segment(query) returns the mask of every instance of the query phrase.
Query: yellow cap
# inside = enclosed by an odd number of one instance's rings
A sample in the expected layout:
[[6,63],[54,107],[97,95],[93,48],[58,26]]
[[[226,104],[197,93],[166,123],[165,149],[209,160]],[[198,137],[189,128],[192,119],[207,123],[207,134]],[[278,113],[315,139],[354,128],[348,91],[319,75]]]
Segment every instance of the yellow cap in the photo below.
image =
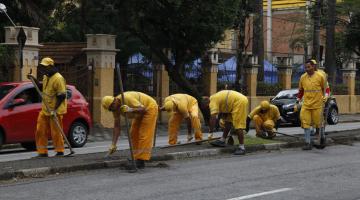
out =
[[169,112],[173,111],[174,104],[173,101],[169,100],[170,101],[166,101],[163,106],[164,110],[167,110],[165,111]]
[[270,107],[270,103],[267,101],[262,101],[260,104],[261,109],[264,110],[268,110]]
[[315,65],[317,64],[317,63],[315,59],[311,59],[310,61]]
[[46,67],[50,66],[54,66],[54,60],[48,57],[46,57],[42,59],[40,65],[46,66]]
[[102,100],[102,105],[105,110],[109,110],[110,106],[113,102],[115,98],[112,96],[104,96]]

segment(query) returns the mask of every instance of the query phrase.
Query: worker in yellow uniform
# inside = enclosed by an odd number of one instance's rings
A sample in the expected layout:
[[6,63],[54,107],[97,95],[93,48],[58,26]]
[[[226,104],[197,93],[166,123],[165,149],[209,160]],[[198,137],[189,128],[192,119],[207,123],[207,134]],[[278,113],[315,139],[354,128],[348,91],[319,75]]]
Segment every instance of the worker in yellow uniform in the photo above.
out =
[[255,107],[248,116],[247,123],[247,132],[249,129],[249,123],[252,119],[254,122],[256,131],[256,135],[257,137],[268,138],[270,139],[276,136],[276,131],[281,121],[280,117],[280,113],[277,107],[276,106],[271,104],[267,101],[262,101],[259,106]]
[[317,67],[317,63],[315,59],[311,59],[306,62],[307,63],[308,63],[313,66],[315,67],[315,71],[320,73],[323,76],[325,80],[325,91],[324,95],[325,97],[329,97],[330,95],[330,87],[328,81],[328,77],[327,73],[323,70]]
[[127,115],[128,117],[133,119],[132,122],[130,131],[131,141],[133,148],[133,152],[135,161],[137,168],[141,169],[145,167],[145,161],[150,160],[152,150],[156,124],[158,113],[158,106],[155,100],[151,97],[143,93],[133,91],[124,92],[124,98],[125,102],[122,102],[121,95],[115,97],[111,96],[107,96],[103,97],[102,102],[103,109],[113,112],[114,121],[114,125],[112,143],[109,149],[109,155],[115,152],[117,148],[116,144],[118,139],[120,135],[120,115]]
[[207,119],[210,133],[213,133],[216,124],[217,118],[216,120],[217,114],[221,116],[225,123],[222,138],[218,140],[209,143],[214,146],[224,147],[226,146],[225,142],[229,132],[233,128],[238,137],[239,142],[239,146],[234,150],[234,155],[245,155],[244,138],[244,131],[246,128],[246,122],[248,111],[248,101],[247,97],[238,92],[231,90],[222,90],[213,95],[208,98],[204,98],[203,105],[204,111],[209,113],[209,118]]
[[[59,122],[60,126],[63,126],[62,119],[63,121],[63,115],[67,112],[66,89],[66,84],[65,80],[58,70],[54,65],[53,59],[47,57],[42,59],[39,65],[38,70],[43,71],[45,75],[43,76],[42,85],[30,74],[27,75],[28,78],[32,77],[40,89],[42,86],[42,108],[38,116],[35,137],[38,156],[36,157],[48,157],[48,132],[52,133],[51,134],[53,145],[57,156],[64,156],[64,139],[61,133],[54,120],[54,115],[56,115]],[[48,104],[50,111],[48,111],[44,103],[45,102]]]
[[195,137],[196,141],[202,140],[202,136],[201,125],[199,115],[199,109],[197,100],[193,97],[187,94],[173,94],[173,95],[166,97],[164,101],[164,105],[159,109],[162,111],[166,111],[170,113],[170,117],[168,123],[169,145],[173,145],[177,143],[177,136],[180,124],[184,118],[187,123],[187,127],[188,131],[187,140],[189,142],[193,139],[192,132],[192,128],[194,129]]
[[328,99],[324,97],[325,87],[325,79],[323,75],[316,71],[314,66],[309,60],[305,64],[305,69],[306,73],[301,76],[299,83],[299,91],[297,101],[298,102],[303,98],[303,104],[301,109],[300,114],[301,125],[304,130],[305,140],[306,144],[303,148],[303,150],[312,150],[311,131],[311,126],[314,126],[316,128],[321,128],[321,120],[323,112],[323,105]]
[[[317,67],[317,63],[315,59],[311,59],[306,62],[308,63],[315,67],[315,71],[321,74],[325,79],[325,90],[324,97],[326,97],[326,101],[330,96],[330,87],[328,81],[328,77],[327,73],[323,70]],[[319,134],[320,130],[319,128],[315,128],[315,134],[312,130],[312,135],[320,136]],[[327,105],[327,100],[325,103],[325,108]],[[325,113],[323,113],[326,120],[326,118]]]

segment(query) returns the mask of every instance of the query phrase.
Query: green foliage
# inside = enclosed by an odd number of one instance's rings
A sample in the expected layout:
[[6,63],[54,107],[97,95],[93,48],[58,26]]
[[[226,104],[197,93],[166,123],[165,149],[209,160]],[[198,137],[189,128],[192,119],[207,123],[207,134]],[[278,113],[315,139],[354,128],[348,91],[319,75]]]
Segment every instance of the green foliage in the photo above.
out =
[[279,83],[273,84],[269,84],[262,82],[258,82],[257,87],[257,96],[274,96],[279,92],[282,90],[283,90],[281,84]]
[[[60,1],[56,0],[3,0],[1,1],[7,8],[7,13],[16,25],[39,27],[43,30],[46,29],[47,20],[49,15],[50,16],[52,12],[55,7]],[[0,28],[7,26],[13,26],[10,21],[4,13],[0,13]],[[0,29],[0,38],[3,39],[4,37],[4,31]]]
[[338,9],[341,13],[344,16],[349,18],[344,20],[342,19],[338,19],[345,28],[344,35],[344,47],[360,56],[360,2],[357,0],[344,0],[338,7]]
[[124,0],[118,2],[115,6],[119,11],[119,19],[120,25],[124,30],[128,31],[139,38],[153,50],[155,49],[161,52],[165,48],[170,49],[174,54],[174,58],[175,62],[188,63],[202,56],[204,52],[213,46],[217,42],[222,39],[223,33],[225,29],[229,28],[233,25],[236,14],[238,1],[230,0],[199,0],[195,1],[177,0],[154,0],[150,1],[146,0]]

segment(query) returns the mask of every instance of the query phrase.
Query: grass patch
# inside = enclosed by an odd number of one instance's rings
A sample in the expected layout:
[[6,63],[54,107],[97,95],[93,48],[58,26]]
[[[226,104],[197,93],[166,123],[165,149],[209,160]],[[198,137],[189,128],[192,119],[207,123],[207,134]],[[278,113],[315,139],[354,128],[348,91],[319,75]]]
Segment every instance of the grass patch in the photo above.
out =
[[279,143],[279,141],[264,139],[260,138],[247,135],[245,135],[245,145],[253,145],[264,144]]

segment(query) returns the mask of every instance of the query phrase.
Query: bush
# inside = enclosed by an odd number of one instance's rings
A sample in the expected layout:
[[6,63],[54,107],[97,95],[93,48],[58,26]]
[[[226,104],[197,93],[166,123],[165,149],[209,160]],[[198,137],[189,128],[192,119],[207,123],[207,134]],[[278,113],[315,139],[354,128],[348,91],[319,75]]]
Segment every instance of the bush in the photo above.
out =
[[261,82],[258,82],[257,87],[257,96],[272,96],[276,95],[279,91],[283,90],[281,84],[277,83],[275,84],[269,84]]

